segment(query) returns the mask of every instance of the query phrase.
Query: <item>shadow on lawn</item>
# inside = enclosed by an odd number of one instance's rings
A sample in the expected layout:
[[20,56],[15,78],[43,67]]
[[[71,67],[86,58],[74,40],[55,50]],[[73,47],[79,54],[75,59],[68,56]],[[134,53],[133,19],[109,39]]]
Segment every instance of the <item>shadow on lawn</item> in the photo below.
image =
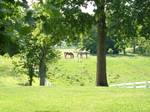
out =
[[56,111],[52,110],[53,111],[47,110],[39,110],[34,112],[61,112],[58,110],[54,110]]

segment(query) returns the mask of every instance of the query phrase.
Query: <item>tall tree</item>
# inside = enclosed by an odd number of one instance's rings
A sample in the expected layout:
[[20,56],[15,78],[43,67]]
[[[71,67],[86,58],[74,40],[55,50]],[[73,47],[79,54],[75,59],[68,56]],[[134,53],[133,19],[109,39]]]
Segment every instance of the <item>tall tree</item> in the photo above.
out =
[[[23,11],[23,15],[22,19],[19,20],[21,21],[16,22],[16,26],[19,26],[15,29],[18,31],[19,35],[17,39],[18,44],[19,43],[21,58],[25,68],[27,69],[27,74],[29,77],[29,85],[32,85],[33,78],[35,75],[34,69],[35,65],[37,67],[38,65],[39,71],[40,85],[43,86],[45,85],[46,75],[47,67],[46,63],[50,61],[50,62],[56,58],[56,53],[53,47],[55,45],[59,42],[59,33],[57,33],[53,30],[59,25],[60,21],[58,21],[59,17],[60,17],[58,11],[53,6],[49,6],[44,3],[41,1],[42,2],[32,4],[32,8],[27,5],[27,3],[24,3],[24,7],[25,6],[22,10]],[[55,17],[57,16],[58,18]],[[55,39],[54,37],[55,35]]]
[[106,69],[106,54],[105,49],[106,33],[106,18],[105,9],[106,1],[104,0],[95,0],[95,1],[97,8],[96,14],[99,15],[98,18],[98,41],[97,45],[98,43],[97,48],[97,70],[96,85],[99,86],[108,86],[107,80]]
[[[62,9],[63,13],[66,17],[67,20],[70,21],[71,26],[75,26],[73,27],[76,31],[80,31],[84,35],[85,33],[82,32],[88,32],[89,30],[85,29],[88,28],[90,29],[93,24],[97,24],[98,35],[98,39],[97,58],[97,73],[96,85],[99,86],[108,86],[107,80],[106,69],[106,58],[105,49],[106,31],[106,18],[105,13],[106,1],[104,0],[78,0],[74,1],[70,0],[66,1],[64,0],[64,4]],[[94,2],[94,3],[96,6],[95,10],[93,15],[91,15],[87,13],[82,12],[80,6],[86,7],[89,2]],[[77,33],[79,32],[75,32]]]

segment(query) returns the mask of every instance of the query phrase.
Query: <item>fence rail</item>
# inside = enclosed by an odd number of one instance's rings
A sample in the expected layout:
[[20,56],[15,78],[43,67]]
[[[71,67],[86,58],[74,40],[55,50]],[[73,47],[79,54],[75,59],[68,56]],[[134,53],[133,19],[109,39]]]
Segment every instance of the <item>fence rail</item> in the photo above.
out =
[[150,81],[145,81],[141,82],[131,82],[127,83],[115,84],[110,85],[110,87],[116,87],[129,88],[150,88]]

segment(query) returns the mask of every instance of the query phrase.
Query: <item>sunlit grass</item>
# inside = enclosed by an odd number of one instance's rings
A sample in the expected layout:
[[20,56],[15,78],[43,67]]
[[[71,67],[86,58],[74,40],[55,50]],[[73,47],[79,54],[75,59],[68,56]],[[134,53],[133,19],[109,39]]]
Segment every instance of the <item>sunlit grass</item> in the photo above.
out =
[[[63,57],[59,60],[55,64],[49,65],[48,66],[49,71],[47,72],[49,80],[54,86],[66,86],[70,85],[91,86],[95,86],[96,66],[96,56],[89,56],[88,59],[82,58],[84,59],[77,59],[79,58],[71,59],[64,59],[64,57]],[[145,81],[150,80],[150,68],[149,70],[150,62],[150,57],[148,57],[133,55],[125,56],[119,55],[113,56],[107,56],[107,75],[109,84],[116,83],[130,82],[141,81]],[[14,68],[12,62],[12,58],[14,61],[14,58],[4,57],[0,56],[0,84],[7,85],[11,84],[23,83],[27,82],[28,78],[25,74],[22,74],[18,75],[15,71],[14,73]],[[38,81],[36,77],[35,80],[34,85],[38,85]]]
[[[136,89],[114,88],[104,88],[94,87],[95,83],[96,61],[96,56],[91,56],[87,59],[63,59],[63,58],[56,63],[48,66],[49,70],[48,72],[49,80],[53,82],[53,87],[30,87],[20,86],[17,84],[27,82],[27,78],[24,73],[18,76],[14,71],[11,58],[5,57],[0,57],[0,63],[1,61],[0,68],[0,112],[149,112],[150,110],[150,89]],[[149,70],[150,62],[150,57],[135,56],[131,57],[132,56],[107,56],[107,71],[108,79],[109,83],[118,83],[135,81],[139,81],[150,80],[150,68]]]
[[0,112],[149,112],[150,110],[150,104],[149,106],[150,98],[149,89],[119,89],[107,88],[85,87],[81,87],[75,86],[77,87],[71,87],[67,88],[61,87],[54,88],[42,87],[13,87],[1,88],[0,86]]
[[[137,55],[126,56],[119,55],[115,56],[107,56],[107,73],[108,81],[110,84],[115,83],[129,82],[142,81],[150,80],[150,68],[149,70],[150,62],[150,57],[136,56]],[[87,59],[76,59],[78,58],[72,59],[63,59],[59,60],[56,64],[50,65],[49,66],[50,73],[55,73],[52,75],[50,75],[50,79],[54,74],[56,78],[54,82],[55,84],[57,80],[59,84],[63,79],[70,81],[73,80],[80,80],[79,82],[75,81],[69,82],[69,84],[72,83],[79,85],[83,83],[85,83],[82,85],[95,85],[96,66],[96,58],[95,56],[91,56]],[[64,79],[67,77],[69,77],[68,79]]]

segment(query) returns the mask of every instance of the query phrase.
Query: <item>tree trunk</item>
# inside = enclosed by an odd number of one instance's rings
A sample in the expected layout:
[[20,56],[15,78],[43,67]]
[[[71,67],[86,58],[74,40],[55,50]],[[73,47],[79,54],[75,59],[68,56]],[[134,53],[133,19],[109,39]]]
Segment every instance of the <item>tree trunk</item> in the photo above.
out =
[[32,86],[33,78],[33,76],[30,76],[29,82],[29,86]]
[[135,55],[136,51],[136,45],[135,36],[132,42],[133,42],[133,52]]
[[32,86],[33,79],[34,73],[34,69],[32,65],[29,65],[29,69],[28,67],[29,71],[28,70],[29,78],[29,86]]
[[134,43],[133,48],[133,52],[135,55],[136,51],[136,47]]
[[106,25],[105,21],[106,23],[105,18],[106,18],[105,15],[105,8],[104,10],[105,4],[105,0],[101,0],[100,12],[100,16],[98,24],[98,41],[97,45],[98,43],[97,52],[97,70],[96,85],[99,86],[108,86],[107,80],[106,69],[106,58],[105,47],[106,31]]
[[126,48],[123,48],[123,54],[126,55]]
[[39,66],[39,72],[40,82],[40,86],[44,86],[45,85],[46,71],[46,49],[44,47],[42,48],[41,49],[40,61]]

